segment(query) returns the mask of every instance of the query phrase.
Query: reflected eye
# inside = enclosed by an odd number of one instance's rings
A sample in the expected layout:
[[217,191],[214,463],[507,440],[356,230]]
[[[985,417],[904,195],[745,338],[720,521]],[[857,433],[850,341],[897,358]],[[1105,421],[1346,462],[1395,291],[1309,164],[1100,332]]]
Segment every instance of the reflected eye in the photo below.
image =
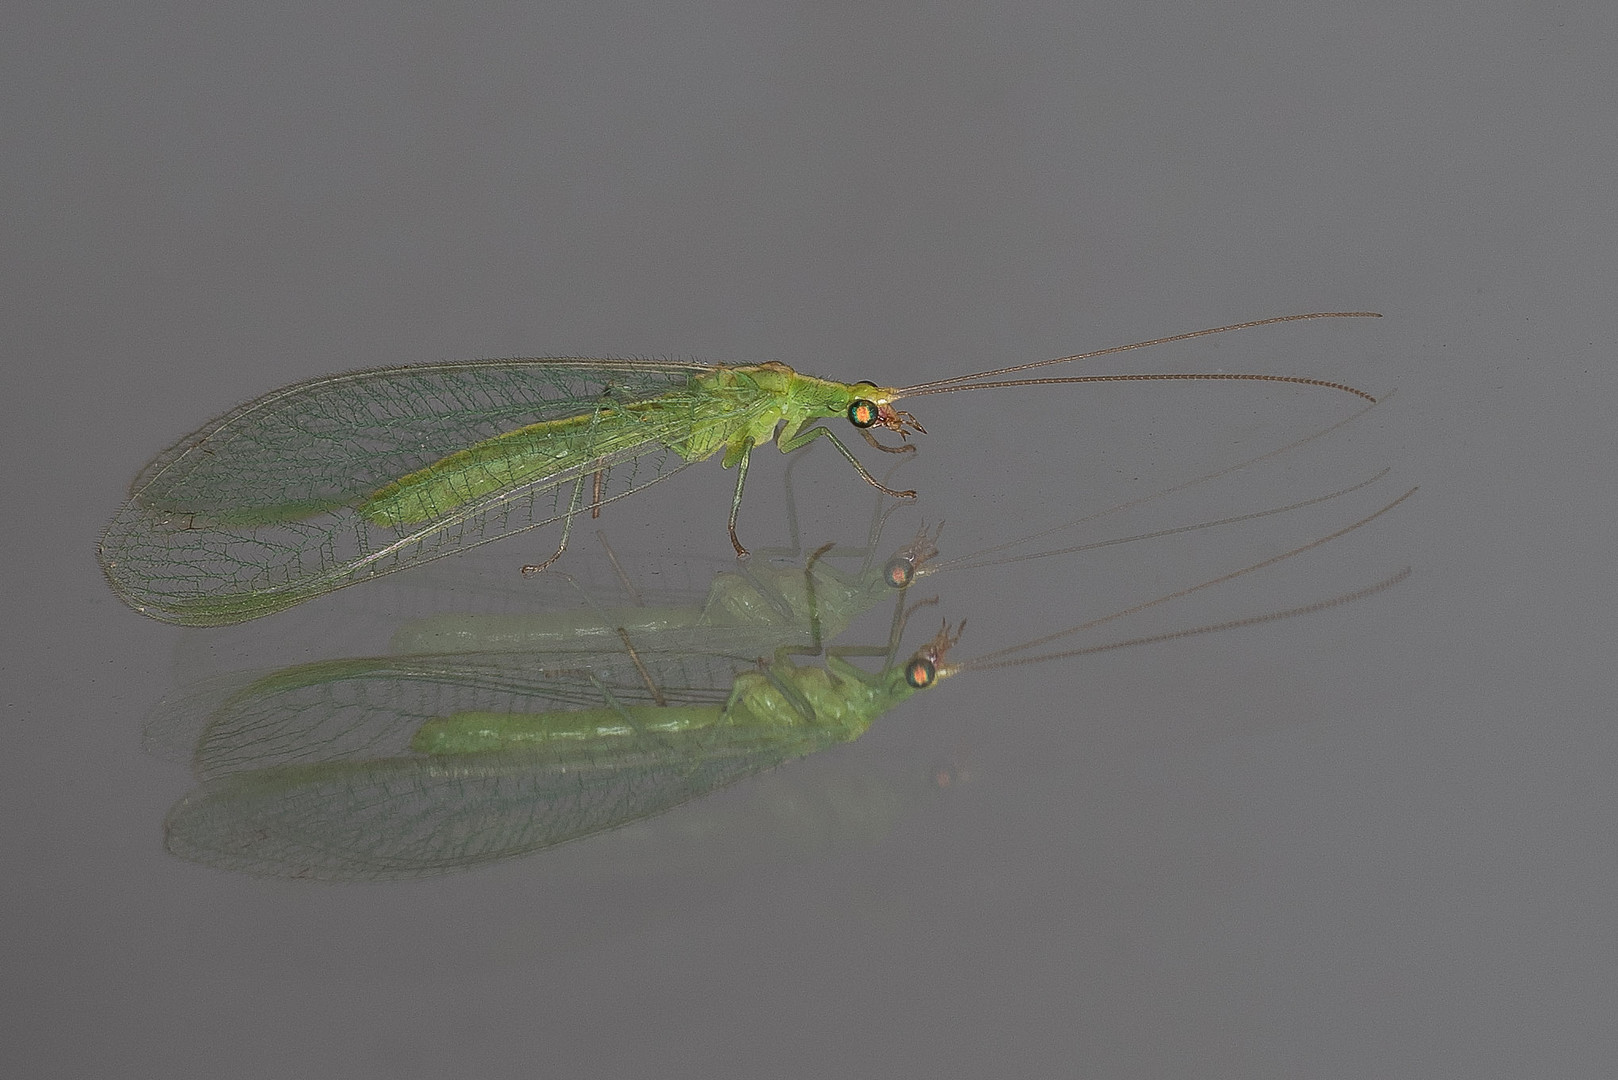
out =
[[847,412],[848,419],[856,428],[865,429],[875,425],[880,418],[880,410],[878,405],[868,399],[856,399],[850,403]]
[[916,571],[914,562],[908,558],[896,557],[885,565],[883,573],[885,583],[892,589],[903,589],[910,585],[915,579]]

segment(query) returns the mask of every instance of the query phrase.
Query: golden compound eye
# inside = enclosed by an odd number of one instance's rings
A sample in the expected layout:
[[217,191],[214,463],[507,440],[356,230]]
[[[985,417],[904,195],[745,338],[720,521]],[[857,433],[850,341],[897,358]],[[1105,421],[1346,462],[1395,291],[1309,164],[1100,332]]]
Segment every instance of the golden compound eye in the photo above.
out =
[[895,589],[904,589],[914,581],[916,574],[915,566],[912,560],[901,557],[895,557],[884,566],[884,579],[888,587]]
[[848,420],[857,428],[866,429],[876,424],[880,418],[880,410],[878,404],[866,399],[855,399],[850,404],[847,411]]
[[929,687],[936,680],[936,666],[931,660],[923,656],[918,656],[911,659],[907,664],[905,670],[905,680],[913,688],[919,689]]

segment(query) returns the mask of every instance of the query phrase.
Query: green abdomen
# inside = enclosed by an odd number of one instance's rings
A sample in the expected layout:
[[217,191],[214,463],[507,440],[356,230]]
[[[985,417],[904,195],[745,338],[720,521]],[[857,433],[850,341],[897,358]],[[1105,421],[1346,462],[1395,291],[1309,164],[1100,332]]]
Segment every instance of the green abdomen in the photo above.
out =
[[601,410],[525,426],[480,442],[385,485],[358,508],[362,516],[376,524],[388,526],[413,525],[435,519],[488,494],[587,468],[591,462],[646,441],[640,431],[642,414]]
[[510,750],[593,745],[605,750],[632,737],[649,734],[676,734],[714,727],[724,710],[716,705],[660,706],[632,705],[620,709],[604,708],[536,713],[520,713],[469,711],[426,720],[411,739],[410,750],[433,755],[458,755]]
[[515,750],[544,751],[561,758],[577,760],[635,745],[646,749],[659,739],[680,739],[686,736],[712,737],[730,747],[773,745],[794,755],[856,737],[863,732],[877,713],[894,703],[847,682],[828,678],[824,668],[796,668],[786,673],[793,692],[786,692],[765,671],[747,671],[737,676],[725,704],[637,704],[527,713],[465,710],[425,721],[411,739],[410,750],[428,755],[460,755]]

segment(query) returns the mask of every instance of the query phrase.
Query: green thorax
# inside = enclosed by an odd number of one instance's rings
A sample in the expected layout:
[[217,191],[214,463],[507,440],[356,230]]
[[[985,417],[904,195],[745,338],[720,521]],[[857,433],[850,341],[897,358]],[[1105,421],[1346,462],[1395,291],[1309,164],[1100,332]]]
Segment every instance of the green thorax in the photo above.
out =
[[698,399],[692,437],[682,456],[687,460],[701,460],[724,448],[724,467],[732,467],[751,446],[771,442],[781,424],[780,438],[787,441],[814,420],[844,415],[858,393],[849,384],[803,375],[776,361],[761,364],[721,369],[693,378],[691,390]]
[[810,730],[822,735],[824,744],[854,740],[864,733],[876,718],[908,698],[915,691],[905,680],[902,668],[891,666],[873,675],[835,656],[828,656],[825,667],[795,667],[778,660],[767,669],[738,675],[725,710],[724,722],[736,728],[766,730]]

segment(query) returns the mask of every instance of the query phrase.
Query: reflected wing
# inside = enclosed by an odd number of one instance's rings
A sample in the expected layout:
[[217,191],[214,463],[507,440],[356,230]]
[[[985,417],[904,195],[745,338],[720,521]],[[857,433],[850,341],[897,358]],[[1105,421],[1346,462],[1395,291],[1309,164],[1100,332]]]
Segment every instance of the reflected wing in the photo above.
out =
[[[173,808],[165,824],[169,850],[193,861],[256,874],[337,879],[385,879],[439,874],[511,857],[636,821],[818,748],[837,737],[797,722],[748,726],[722,722],[737,676],[759,663],[750,656],[676,650],[629,653],[619,650],[386,657],[326,661],[287,668],[234,686],[227,682],[179,699],[169,728],[200,721],[191,763],[202,785]],[[423,727],[468,718],[503,731],[547,731],[540,741],[479,752],[424,754],[411,749]]]
[[234,774],[194,791],[173,808],[163,826],[170,853],[218,868],[272,876],[356,881],[430,877],[512,858],[657,814],[798,755],[784,745],[726,749],[706,739],[627,749],[608,762],[559,764],[514,752],[443,759],[399,758],[276,767]]
[[754,657],[653,651],[631,657],[621,650],[554,652],[543,655],[508,653],[339,659],[295,666],[256,679],[217,702],[207,715],[176,715],[175,721],[200,721],[191,756],[193,771],[205,781],[244,771],[342,761],[366,761],[408,754],[412,738],[427,721],[462,713],[527,715],[619,706],[723,706],[738,672],[756,664]]
[[444,759],[401,758],[272,768],[229,775],[186,796],[165,821],[166,845],[175,855],[217,867],[261,875],[338,880],[384,880],[438,875],[519,856],[654,815],[803,753],[789,746],[725,747],[707,739],[623,750],[607,761],[560,764],[515,752]]

